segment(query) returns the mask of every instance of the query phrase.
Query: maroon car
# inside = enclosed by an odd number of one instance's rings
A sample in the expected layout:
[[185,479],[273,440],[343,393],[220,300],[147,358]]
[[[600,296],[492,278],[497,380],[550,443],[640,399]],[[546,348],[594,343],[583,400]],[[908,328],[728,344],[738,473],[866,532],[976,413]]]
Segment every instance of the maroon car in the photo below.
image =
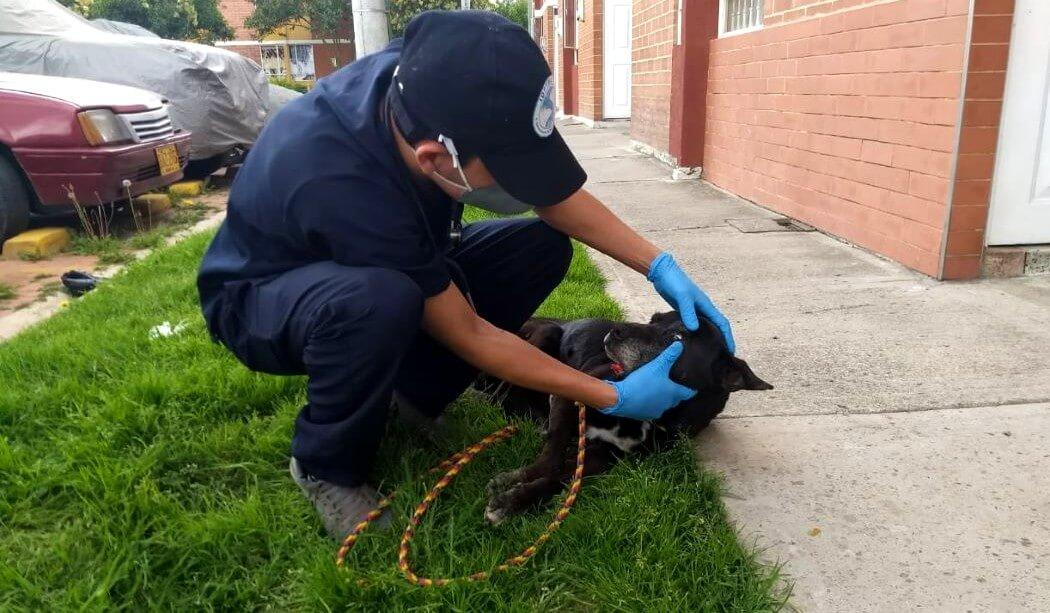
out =
[[182,177],[190,146],[190,134],[171,125],[165,101],[160,96],[141,89],[87,80],[0,72],[0,240],[24,230],[31,213],[43,213],[71,207],[73,197],[85,207],[121,200],[175,182]]

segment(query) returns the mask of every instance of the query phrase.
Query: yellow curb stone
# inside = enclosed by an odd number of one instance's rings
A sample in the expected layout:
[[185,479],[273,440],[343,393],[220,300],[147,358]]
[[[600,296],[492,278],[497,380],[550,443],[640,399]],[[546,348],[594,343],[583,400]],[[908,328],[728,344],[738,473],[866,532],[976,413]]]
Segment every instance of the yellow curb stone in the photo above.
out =
[[169,186],[168,193],[183,197],[189,197],[198,196],[203,192],[204,182],[199,180],[197,181],[187,181],[175,183]]
[[133,199],[133,205],[142,213],[157,214],[166,211],[171,208],[172,204],[170,197],[165,194],[144,194]]
[[21,254],[25,253],[38,257],[50,257],[69,245],[71,238],[69,232],[66,228],[54,227],[48,227],[29,230],[10,238],[3,243],[2,254],[3,259],[18,259]]

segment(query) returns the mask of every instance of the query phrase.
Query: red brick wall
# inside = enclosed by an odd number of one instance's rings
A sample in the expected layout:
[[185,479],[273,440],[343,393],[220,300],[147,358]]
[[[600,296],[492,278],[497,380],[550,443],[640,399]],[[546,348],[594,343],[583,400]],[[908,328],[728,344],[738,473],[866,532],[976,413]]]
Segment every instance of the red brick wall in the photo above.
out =
[[544,10],[542,15],[543,31],[542,46],[544,54],[548,61],[552,74],[555,68],[556,59],[554,54],[555,50],[555,19],[554,10],[551,6]]
[[537,41],[553,75],[556,75],[555,92],[555,102],[559,110],[564,112],[566,107],[564,95],[566,90],[564,80],[567,76],[571,78],[571,74],[567,74],[565,59],[564,41],[555,37],[555,20],[562,18],[560,14],[556,16],[554,7],[549,7],[542,12],[541,22],[541,36]]
[[766,3],[767,25],[759,31],[712,40],[706,135],[703,162],[705,178],[719,186],[932,275],[938,274],[957,122],[969,0],[901,0],[886,2],[774,0]]
[[578,115],[594,120],[601,120],[603,116],[603,96],[602,92],[603,82],[603,0],[584,0],[584,20],[577,22],[578,52]]
[[554,40],[553,51],[558,56],[551,56],[549,62],[551,66],[552,76],[555,76],[555,102],[558,110],[564,112],[566,104],[564,97],[565,92],[564,83],[565,72],[564,69],[564,50],[562,46],[563,39],[557,38]]
[[261,50],[259,45],[238,45],[234,46],[225,46],[224,49],[237,53],[252,60],[261,66]]
[[647,144],[661,151],[667,151],[669,147],[669,136],[672,48],[675,30],[675,0],[634,0],[632,7],[632,60],[631,135],[633,139]]
[[950,279],[972,278],[979,276],[997,143],[1014,7],[1014,0],[976,0],[970,44],[962,121],[942,277]]
[[[591,119],[598,120],[602,119],[603,51],[602,29],[603,25],[602,0],[584,0],[584,21],[577,21],[576,114]],[[538,33],[535,37],[553,74],[555,70],[554,41],[554,8],[548,8],[543,12]],[[564,110],[563,97],[564,83],[559,83],[556,100],[560,110]],[[563,80],[567,75],[562,73],[558,80]],[[574,0],[561,0],[567,3]]]
[[254,3],[250,0],[220,0],[218,9],[235,32],[234,40],[256,40],[255,32],[245,27],[243,22],[254,12]]

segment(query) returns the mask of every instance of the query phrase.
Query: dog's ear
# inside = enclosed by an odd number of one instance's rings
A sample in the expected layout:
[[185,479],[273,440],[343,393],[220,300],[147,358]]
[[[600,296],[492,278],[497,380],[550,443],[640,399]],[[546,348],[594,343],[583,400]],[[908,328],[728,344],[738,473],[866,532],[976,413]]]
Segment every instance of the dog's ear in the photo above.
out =
[[744,360],[731,356],[730,358],[731,362],[729,367],[723,376],[723,386],[727,391],[732,392],[743,390],[768,390],[773,389],[773,385],[766,382],[753,373],[749,366]]
[[526,321],[518,333],[520,337],[556,359],[560,359],[560,353],[563,330],[559,322],[535,318]]
[[680,315],[675,311],[667,311],[669,312],[655,313],[651,316],[649,323],[652,325],[656,325],[662,327],[668,327],[680,323]]

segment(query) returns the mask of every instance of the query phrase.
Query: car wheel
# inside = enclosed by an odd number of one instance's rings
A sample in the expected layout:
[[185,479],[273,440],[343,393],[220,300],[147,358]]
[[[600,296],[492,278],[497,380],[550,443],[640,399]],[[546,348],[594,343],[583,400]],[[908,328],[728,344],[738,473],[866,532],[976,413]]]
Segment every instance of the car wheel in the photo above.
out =
[[0,241],[23,231],[28,226],[29,206],[29,197],[25,184],[19,171],[10,160],[0,154]]

